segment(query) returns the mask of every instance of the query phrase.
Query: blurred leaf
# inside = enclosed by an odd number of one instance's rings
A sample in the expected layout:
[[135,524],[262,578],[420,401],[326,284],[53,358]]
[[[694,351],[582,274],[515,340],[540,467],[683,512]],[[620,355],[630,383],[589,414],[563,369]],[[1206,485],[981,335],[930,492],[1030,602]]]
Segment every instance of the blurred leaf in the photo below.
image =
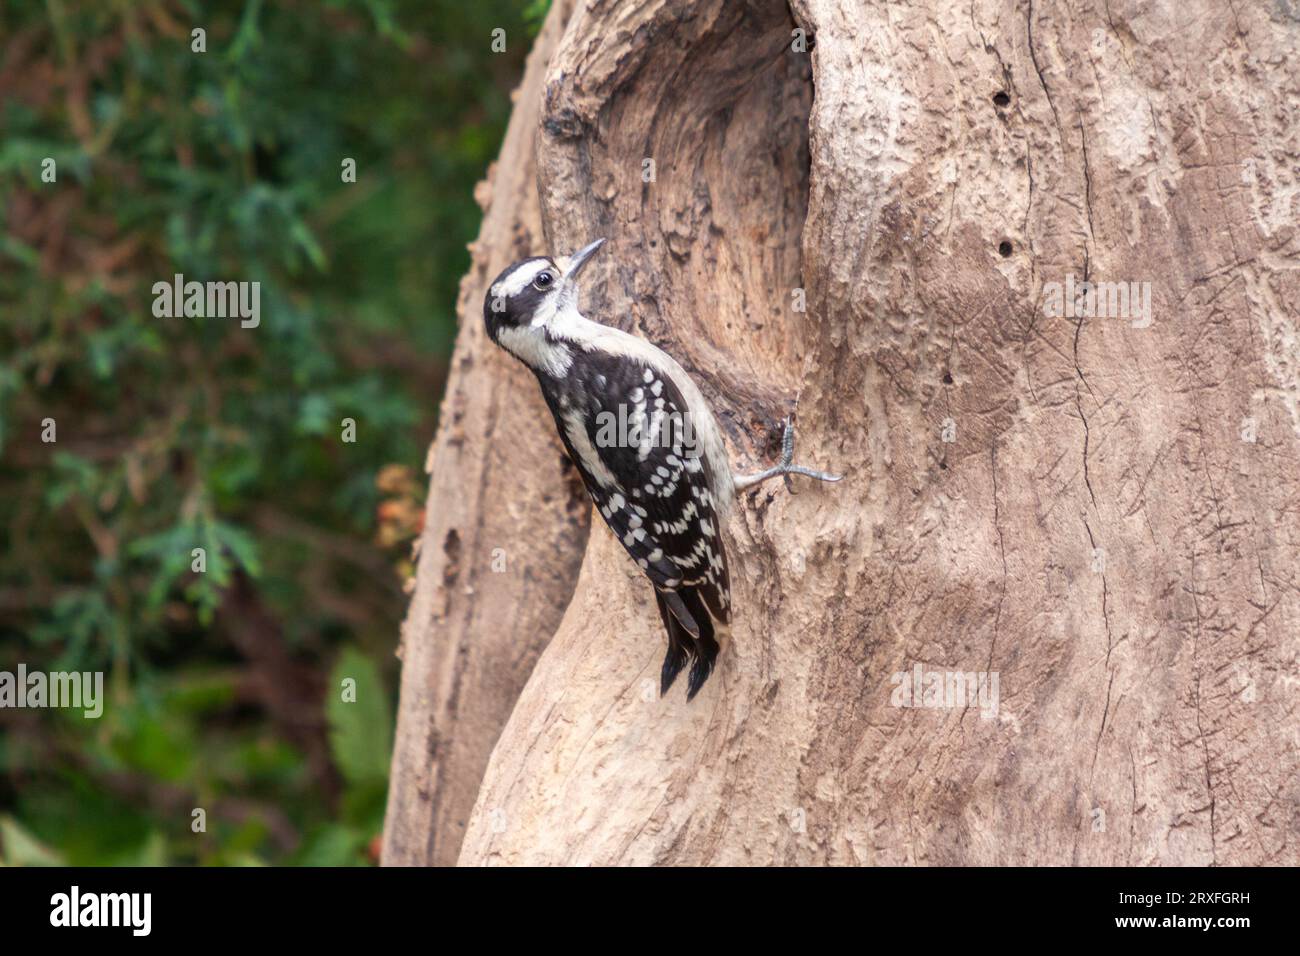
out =
[[529,35],[535,37],[540,30],[550,7],[550,0],[529,0],[523,11],[523,19],[527,27]]
[[350,647],[342,653],[332,673],[327,706],[331,743],[336,764],[349,783],[358,784],[387,780],[393,727],[390,705],[374,662]]
[[153,830],[141,844],[111,861],[112,866],[158,867],[167,865],[168,858],[166,841],[161,833]]
[[350,827],[335,824],[320,829],[299,855],[296,861],[297,865],[318,867],[355,865],[361,858],[360,854],[367,842],[365,835]]
[[62,866],[67,864],[58,853],[40,842],[10,816],[0,816],[0,862],[7,866]]

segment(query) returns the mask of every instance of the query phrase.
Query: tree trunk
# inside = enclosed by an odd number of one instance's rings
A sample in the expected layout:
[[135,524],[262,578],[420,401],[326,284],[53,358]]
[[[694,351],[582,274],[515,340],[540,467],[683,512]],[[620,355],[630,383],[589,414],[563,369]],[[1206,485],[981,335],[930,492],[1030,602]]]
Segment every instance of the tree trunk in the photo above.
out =
[[563,25],[552,15],[534,45],[499,160],[476,194],[486,213],[478,241],[471,247],[473,270],[462,280],[458,306],[461,322],[437,436],[426,461],[431,477],[414,594],[402,635],[402,682],[382,855],[387,865],[454,865],[490,752],[539,656],[563,616],[577,576],[589,524],[589,508],[575,470],[568,464],[532,377],[523,368],[500,357],[484,336],[480,309],[488,283],[503,267],[543,246],[534,155],[544,72]]
[[[645,1],[555,4],[526,78],[462,307],[455,373],[434,453],[429,519],[410,619],[385,856],[391,862],[449,862],[463,834],[460,863],[1296,864],[1300,810],[1297,636],[1300,631],[1300,214],[1299,13],[1294,4],[1008,2]],[[654,340],[690,370],[719,413],[738,471],[755,470],[775,455],[781,417],[797,408],[798,461],[848,475],[838,486],[772,484],[743,497],[728,529],[736,620],[715,674],[694,702],[655,693],[665,643],[648,584],[599,521],[586,536],[589,507],[559,466],[556,440],[534,383],[484,339],[479,312],[485,282],[518,254],[571,249],[602,234],[612,241],[586,272],[583,312]],[[1080,283],[1136,283],[1126,309],[1105,285],[1079,296]],[[492,574],[492,547],[518,555],[505,574]],[[536,179],[543,239],[524,199]]]

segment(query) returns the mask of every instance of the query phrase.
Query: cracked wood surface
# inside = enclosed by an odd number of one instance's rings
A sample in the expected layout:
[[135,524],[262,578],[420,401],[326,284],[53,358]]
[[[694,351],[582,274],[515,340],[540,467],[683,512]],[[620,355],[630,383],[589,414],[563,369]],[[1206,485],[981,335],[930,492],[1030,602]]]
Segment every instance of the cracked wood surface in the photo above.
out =
[[[460,863],[1297,864],[1300,820],[1297,636],[1300,632],[1300,181],[1300,20],[1289,4],[969,2],[556,3],[514,117],[535,142],[539,226],[523,239],[565,252],[600,234],[612,241],[588,271],[582,306],[590,315],[641,333],[675,354],[717,406],[740,471],[774,455],[780,417],[798,403],[799,460],[847,474],[840,486],[747,494],[729,527],[737,617],[717,672],[693,704],[652,692],[664,644],[647,585],[603,528],[565,514],[535,513],[537,490],[565,488],[535,385],[485,352],[471,295],[457,357],[475,368],[459,382],[460,403],[500,402],[494,427],[519,429],[512,448],[484,447],[485,431],[435,445],[430,515],[441,507],[440,470],[490,454],[513,479],[457,507],[458,528],[492,525],[514,546],[573,560],[530,596],[516,575],[461,600],[455,624],[428,621],[444,584],[446,523],[427,535],[405,648],[445,661],[473,647],[481,668],[507,658],[512,680],[473,687],[500,730],[471,732],[453,787],[458,808],[475,792]],[[452,703],[426,673],[406,673],[385,858],[421,862],[421,848],[461,842],[452,822],[408,792],[427,772],[420,733],[457,740],[467,693]],[[1047,285],[1073,280],[1150,282],[1153,320],[1049,317],[1042,306]],[[894,674],[924,670],[997,673],[999,709],[893,707]],[[498,185],[483,237],[494,268],[519,252],[521,233],[490,226],[519,207]],[[460,534],[460,574],[490,580],[488,540]],[[536,625],[527,642],[498,626],[514,614]],[[527,538],[500,515],[529,501]],[[795,28],[816,41],[809,54],[790,49]]]

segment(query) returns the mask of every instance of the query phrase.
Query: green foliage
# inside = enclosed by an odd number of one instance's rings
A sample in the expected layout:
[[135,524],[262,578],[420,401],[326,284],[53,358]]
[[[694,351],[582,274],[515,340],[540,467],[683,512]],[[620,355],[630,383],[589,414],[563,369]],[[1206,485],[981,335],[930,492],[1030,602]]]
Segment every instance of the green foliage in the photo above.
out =
[[0,864],[8,866],[57,866],[66,865],[66,861],[56,852],[43,844],[11,817],[7,816],[0,816]]
[[535,36],[540,30],[550,7],[550,0],[529,0],[523,12],[523,18],[530,36]]
[[[104,670],[107,704],[99,721],[62,711],[0,713],[0,860],[13,863],[366,863],[382,819],[396,680],[392,649],[405,603],[400,586],[422,501],[385,501],[380,472],[419,473],[454,335],[456,290],[480,216],[472,189],[497,151],[528,43],[548,5],[534,0],[330,0],[322,4],[247,2],[108,3],[68,1],[0,7],[0,561],[0,669]],[[260,282],[260,326],[244,329],[237,318],[155,317],[153,285],[185,280]],[[343,676],[357,680],[357,703],[335,701]],[[508,53],[491,53],[491,31],[506,29]],[[191,830],[192,809],[207,808],[207,832]],[[206,53],[191,51],[193,28],[206,30]],[[343,419],[356,421],[356,442],[341,440]],[[356,182],[343,182],[343,160],[356,160]],[[55,160],[56,182],[42,180],[45,159]],[[380,526],[383,507],[401,519]]]
[[373,662],[352,649],[347,649],[341,656],[333,671],[328,709],[331,741],[336,763],[348,782],[357,785],[385,781],[388,769],[388,761],[392,740],[392,714],[378,670]]
[[354,826],[362,826],[370,821],[382,821],[387,777],[393,737],[393,713],[379,671],[374,662],[352,649],[347,649],[341,656],[333,671],[328,709],[331,747],[335,763],[345,780],[344,811],[346,821]]

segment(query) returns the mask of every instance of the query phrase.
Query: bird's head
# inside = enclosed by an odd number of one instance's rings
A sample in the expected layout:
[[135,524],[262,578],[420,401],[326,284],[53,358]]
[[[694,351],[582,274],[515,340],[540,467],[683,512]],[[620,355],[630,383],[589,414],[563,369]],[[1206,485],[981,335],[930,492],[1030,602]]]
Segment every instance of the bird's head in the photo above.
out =
[[566,257],[534,257],[521,260],[506,268],[489,287],[484,303],[484,320],[488,335],[494,342],[513,351],[509,343],[525,334],[542,336],[553,318],[577,307],[578,291],[577,278],[586,264],[606,240],[598,239]]

